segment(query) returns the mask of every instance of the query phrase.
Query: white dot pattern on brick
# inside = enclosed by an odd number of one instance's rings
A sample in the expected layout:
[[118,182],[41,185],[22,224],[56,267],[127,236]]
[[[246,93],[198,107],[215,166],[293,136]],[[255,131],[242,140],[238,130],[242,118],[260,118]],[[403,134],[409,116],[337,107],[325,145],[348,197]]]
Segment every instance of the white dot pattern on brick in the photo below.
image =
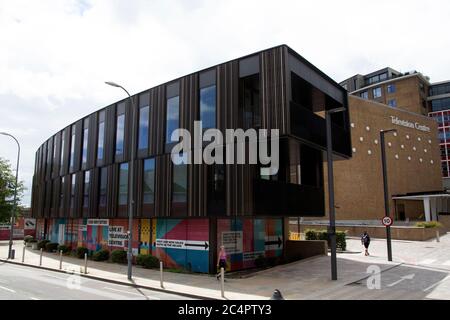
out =
[[356,148],[352,148],[353,153],[356,153]]
[[363,142],[365,140],[363,139],[365,138],[361,137],[359,138],[360,142]]
[[388,142],[388,146],[391,147],[392,145],[392,143],[390,142]]
[[423,159],[421,158],[418,160],[421,162],[423,162]]
[[411,161],[411,157],[409,156],[408,155],[408,160]]
[[351,123],[351,127],[354,128],[355,126],[355,124],[353,123]]
[[408,135],[406,135],[406,139],[410,139],[410,136]]
[[368,126],[366,126],[366,131],[370,131],[370,127]]
[[370,150],[368,150],[368,154],[371,155],[372,153],[372,151]]
[[399,159],[399,157],[397,153],[395,156],[396,159]]
[[378,140],[376,138],[374,141],[375,144],[378,144]]

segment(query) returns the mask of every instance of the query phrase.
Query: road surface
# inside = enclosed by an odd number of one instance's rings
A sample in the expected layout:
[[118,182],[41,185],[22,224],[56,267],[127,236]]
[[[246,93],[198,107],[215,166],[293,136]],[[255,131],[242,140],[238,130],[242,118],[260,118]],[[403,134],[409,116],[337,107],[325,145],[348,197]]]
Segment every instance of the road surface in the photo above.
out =
[[170,300],[188,299],[187,297],[155,291],[110,283],[69,274],[49,271],[40,269],[0,262],[0,300],[44,300],[53,299],[64,300],[68,299],[73,300]]

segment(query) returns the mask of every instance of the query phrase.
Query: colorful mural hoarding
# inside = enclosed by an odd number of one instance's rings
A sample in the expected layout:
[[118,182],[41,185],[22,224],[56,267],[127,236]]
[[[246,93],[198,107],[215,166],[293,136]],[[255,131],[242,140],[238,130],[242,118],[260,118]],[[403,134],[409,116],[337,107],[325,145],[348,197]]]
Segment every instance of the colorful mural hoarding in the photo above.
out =
[[152,254],[159,258],[163,262],[166,267],[173,268],[183,268],[195,272],[208,272],[209,252],[209,219],[159,219],[152,219]]
[[[16,219],[13,230],[13,239],[22,239],[26,235],[30,235],[35,237],[36,233],[36,219],[20,217]],[[9,240],[10,234],[10,222],[0,224],[0,240]]]
[[217,251],[221,245],[224,245],[227,255],[228,260],[227,267],[229,271],[255,267],[255,259],[261,256],[268,258],[275,258],[282,255],[283,245],[283,227],[282,219],[267,219],[238,218],[234,219],[217,219]]
[[140,231],[139,252],[141,254],[150,254],[151,240],[150,235],[151,237],[151,220],[149,219],[141,219],[140,228],[139,233]]

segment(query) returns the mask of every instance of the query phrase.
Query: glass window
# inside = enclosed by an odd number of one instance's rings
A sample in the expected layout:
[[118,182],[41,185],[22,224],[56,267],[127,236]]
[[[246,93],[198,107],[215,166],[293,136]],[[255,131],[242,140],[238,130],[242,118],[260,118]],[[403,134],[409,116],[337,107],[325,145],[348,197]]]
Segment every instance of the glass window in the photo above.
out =
[[387,78],[387,73],[383,73],[379,75],[379,80],[382,81],[386,80]]
[[90,171],[85,171],[84,173],[84,177],[83,194],[83,207],[86,208],[89,206],[89,202],[90,184]]
[[176,96],[171,98],[167,99],[167,106],[166,127],[166,143],[171,143],[171,136],[174,131],[175,130],[179,128],[179,96]]
[[139,113],[139,129],[138,146],[139,150],[148,148],[149,125],[149,106],[144,106],[146,107],[141,107]]
[[71,144],[69,168],[72,169],[73,169],[74,165],[75,149],[76,130],[76,126],[74,124],[71,129],[72,133],[71,138]]
[[431,100],[431,106],[432,112],[437,111],[447,110],[450,109],[450,98],[443,98],[441,99],[437,99]]
[[102,160],[104,156],[104,149],[105,129],[105,113],[103,110],[99,115],[98,134],[98,139],[97,158],[98,160]]
[[84,121],[83,137],[82,156],[82,164],[85,164],[87,161],[88,144],[89,132],[89,121],[90,120],[86,119]]
[[128,171],[129,173],[128,167],[128,163],[122,163],[121,165],[120,163],[119,176],[119,205],[126,205],[128,202]]
[[200,89],[200,121],[202,121],[202,125],[204,129],[215,128],[216,124],[216,84],[208,87]]
[[154,190],[155,182],[155,159],[151,158],[152,159],[148,159],[144,160],[144,164],[143,185],[143,202],[146,204],[154,203],[154,198],[155,188]]
[[62,209],[64,205],[64,195],[65,181],[65,177],[62,177],[60,182],[59,199],[59,208]]
[[392,107],[396,107],[397,106],[396,99],[391,99],[389,100],[388,101],[388,105]]
[[364,99],[368,99],[368,91],[363,91],[362,93],[361,91],[360,97]]
[[107,179],[108,181],[107,174],[107,169],[106,167],[102,167],[100,171],[100,176],[99,195],[99,205],[100,207],[104,207],[106,206],[107,190]]
[[396,92],[396,88],[395,84],[391,84],[387,86],[387,92],[390,93],[394,93]]
[[125,114],[122,114],[117,117],[116,137],[116,155],[120,155],[123,154],[124,150],[124,134],[125,118]]
[[187,200],[187,165],[183,164],[178,165],[173,165],[173,171],[172,194],[172,203],[185,203]]
[[61,141],[60,164],[60,174],[63,174],[64,172],[64,167],[63,163],[64,157],[65,139],[65,135],[64,130],[61,135]]
[[76,185],[76,174],[72,174],[71,179],[71,185],[70,202],[70,208],[74,208],[75,197]]
[[375,88],[374,88],[372,92],[373,92],[373,98],[378,98],[382,96],[381,88],[379,87]]

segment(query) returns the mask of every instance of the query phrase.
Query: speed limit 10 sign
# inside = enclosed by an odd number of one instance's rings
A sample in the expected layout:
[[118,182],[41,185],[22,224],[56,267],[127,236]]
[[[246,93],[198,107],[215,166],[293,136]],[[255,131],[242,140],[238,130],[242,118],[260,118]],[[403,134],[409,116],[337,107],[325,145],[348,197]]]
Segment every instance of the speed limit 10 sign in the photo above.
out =
[[387,226],[391,226],[393,222],[393,219],[391,217],[387,216],[386,216],[382,218],[382,221],[383,225],[387,227]]

